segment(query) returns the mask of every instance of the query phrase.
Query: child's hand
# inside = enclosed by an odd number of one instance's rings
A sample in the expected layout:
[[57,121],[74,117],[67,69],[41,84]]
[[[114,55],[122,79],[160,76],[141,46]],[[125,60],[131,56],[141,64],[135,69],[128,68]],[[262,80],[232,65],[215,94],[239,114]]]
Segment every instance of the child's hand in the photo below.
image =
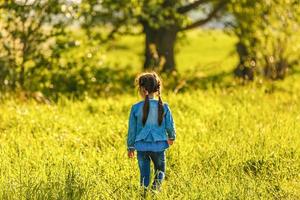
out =
[[128,152],[128,156],[129,158],[133,158],[134,156],[134,151],[130,150]]
[[167,140],[169,141],[167,141],[169,145],[172,145],[174,141],[170,139]]

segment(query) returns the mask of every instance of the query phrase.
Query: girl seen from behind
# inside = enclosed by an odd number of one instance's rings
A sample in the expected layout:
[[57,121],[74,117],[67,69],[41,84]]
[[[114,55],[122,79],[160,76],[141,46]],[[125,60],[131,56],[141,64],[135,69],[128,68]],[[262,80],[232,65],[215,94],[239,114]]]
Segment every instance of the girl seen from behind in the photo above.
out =
[[[150,183],[150,162],[152,161],[154,165],[154,169],[155,173],[153,182],[151,186],[151,190],[160,190],[160,187],[165,176],[166,162],[165,150],[169,148],[173,143],[176,137],[175,126],[171,112],[171,111],[167,103],[163,103],[160,95],[162,84],[160,79],[156,73],[152,72],[153,73],[144,73],[138,76],[136,80],[140,94],[143,100],[133,105],[130,112],[129,121],[127,141],[128,157],[133,159],[134,155],[134,152],[137,151],[137,156],[140,175],[140,185],[147,189]],[[155,94],[159,99],[154,99]]]

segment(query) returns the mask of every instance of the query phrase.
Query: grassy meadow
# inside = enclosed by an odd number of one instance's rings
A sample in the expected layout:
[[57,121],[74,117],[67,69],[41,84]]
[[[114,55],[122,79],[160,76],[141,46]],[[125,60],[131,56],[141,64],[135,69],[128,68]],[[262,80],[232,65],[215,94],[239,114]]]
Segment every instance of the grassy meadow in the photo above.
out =
[[[167,150],[167,170],[162,192],[155,194],[149,193],[148,199],[289,199],[296,200],[300,198],[300,72],[296,70],[283,81],[271,82],[261,79],[243,86],[234,81],[231,72],[238,59],[233,51],[235,39],[218,31],[194,31],[187,33],[187,39],[181,39],[177,48],[177,63],[180,76],[184,83],[179,89],[166,89],[162,91],[163,100],[170,105],[176,125],[177,140],[171,148]],[[0,199],[139,199],[141,192],[139,186],[139,173],[136,158],[128,160],[126,148],[127,125],[130,106],[140,100],[136,92],[133,88],[130,92],[110,95],[94,99],[87,97],[81,101],[62,98],[49,104],[42,104],[32,100],[23,101],[19,99],[9,98],[2,99],[0,105]],[[114,44],[104,60],[112,66],[129,70],[133,77],[141,70],[143,45],[143,38],[130,36],[121,39]],[[169,84],[166,76],[164,82]]]

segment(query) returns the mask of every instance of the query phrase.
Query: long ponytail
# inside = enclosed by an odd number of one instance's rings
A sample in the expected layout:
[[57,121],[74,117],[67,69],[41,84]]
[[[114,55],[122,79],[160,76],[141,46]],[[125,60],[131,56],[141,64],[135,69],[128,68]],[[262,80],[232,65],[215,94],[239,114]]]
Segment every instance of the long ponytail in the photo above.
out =
[[144,126],[146,122],[147,121],[148,115],[150,108],[149,97],[148,93],[145,98],[143,109],[143,113],[142,122]]
[[160,90],[158,90],[158,122],[159,126],[162,124],[164,112],[163,104],[160,94]]

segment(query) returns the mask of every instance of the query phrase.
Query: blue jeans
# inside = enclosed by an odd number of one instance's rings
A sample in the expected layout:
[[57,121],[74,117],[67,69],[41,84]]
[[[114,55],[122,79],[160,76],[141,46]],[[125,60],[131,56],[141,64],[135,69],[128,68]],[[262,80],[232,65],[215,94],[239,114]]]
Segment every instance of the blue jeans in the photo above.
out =
[[141,186],[147,187],[149,186],[150,178],[150,160],[152,160],[154,167],[155,175],[152,188],[153,187],[155,189],[159,188],[164,178],[165,174],[166,160],[165,155],[165,151],[158,152],[146,151],[138,151],[137,153],[138,163],[140,171],[140,182]]

